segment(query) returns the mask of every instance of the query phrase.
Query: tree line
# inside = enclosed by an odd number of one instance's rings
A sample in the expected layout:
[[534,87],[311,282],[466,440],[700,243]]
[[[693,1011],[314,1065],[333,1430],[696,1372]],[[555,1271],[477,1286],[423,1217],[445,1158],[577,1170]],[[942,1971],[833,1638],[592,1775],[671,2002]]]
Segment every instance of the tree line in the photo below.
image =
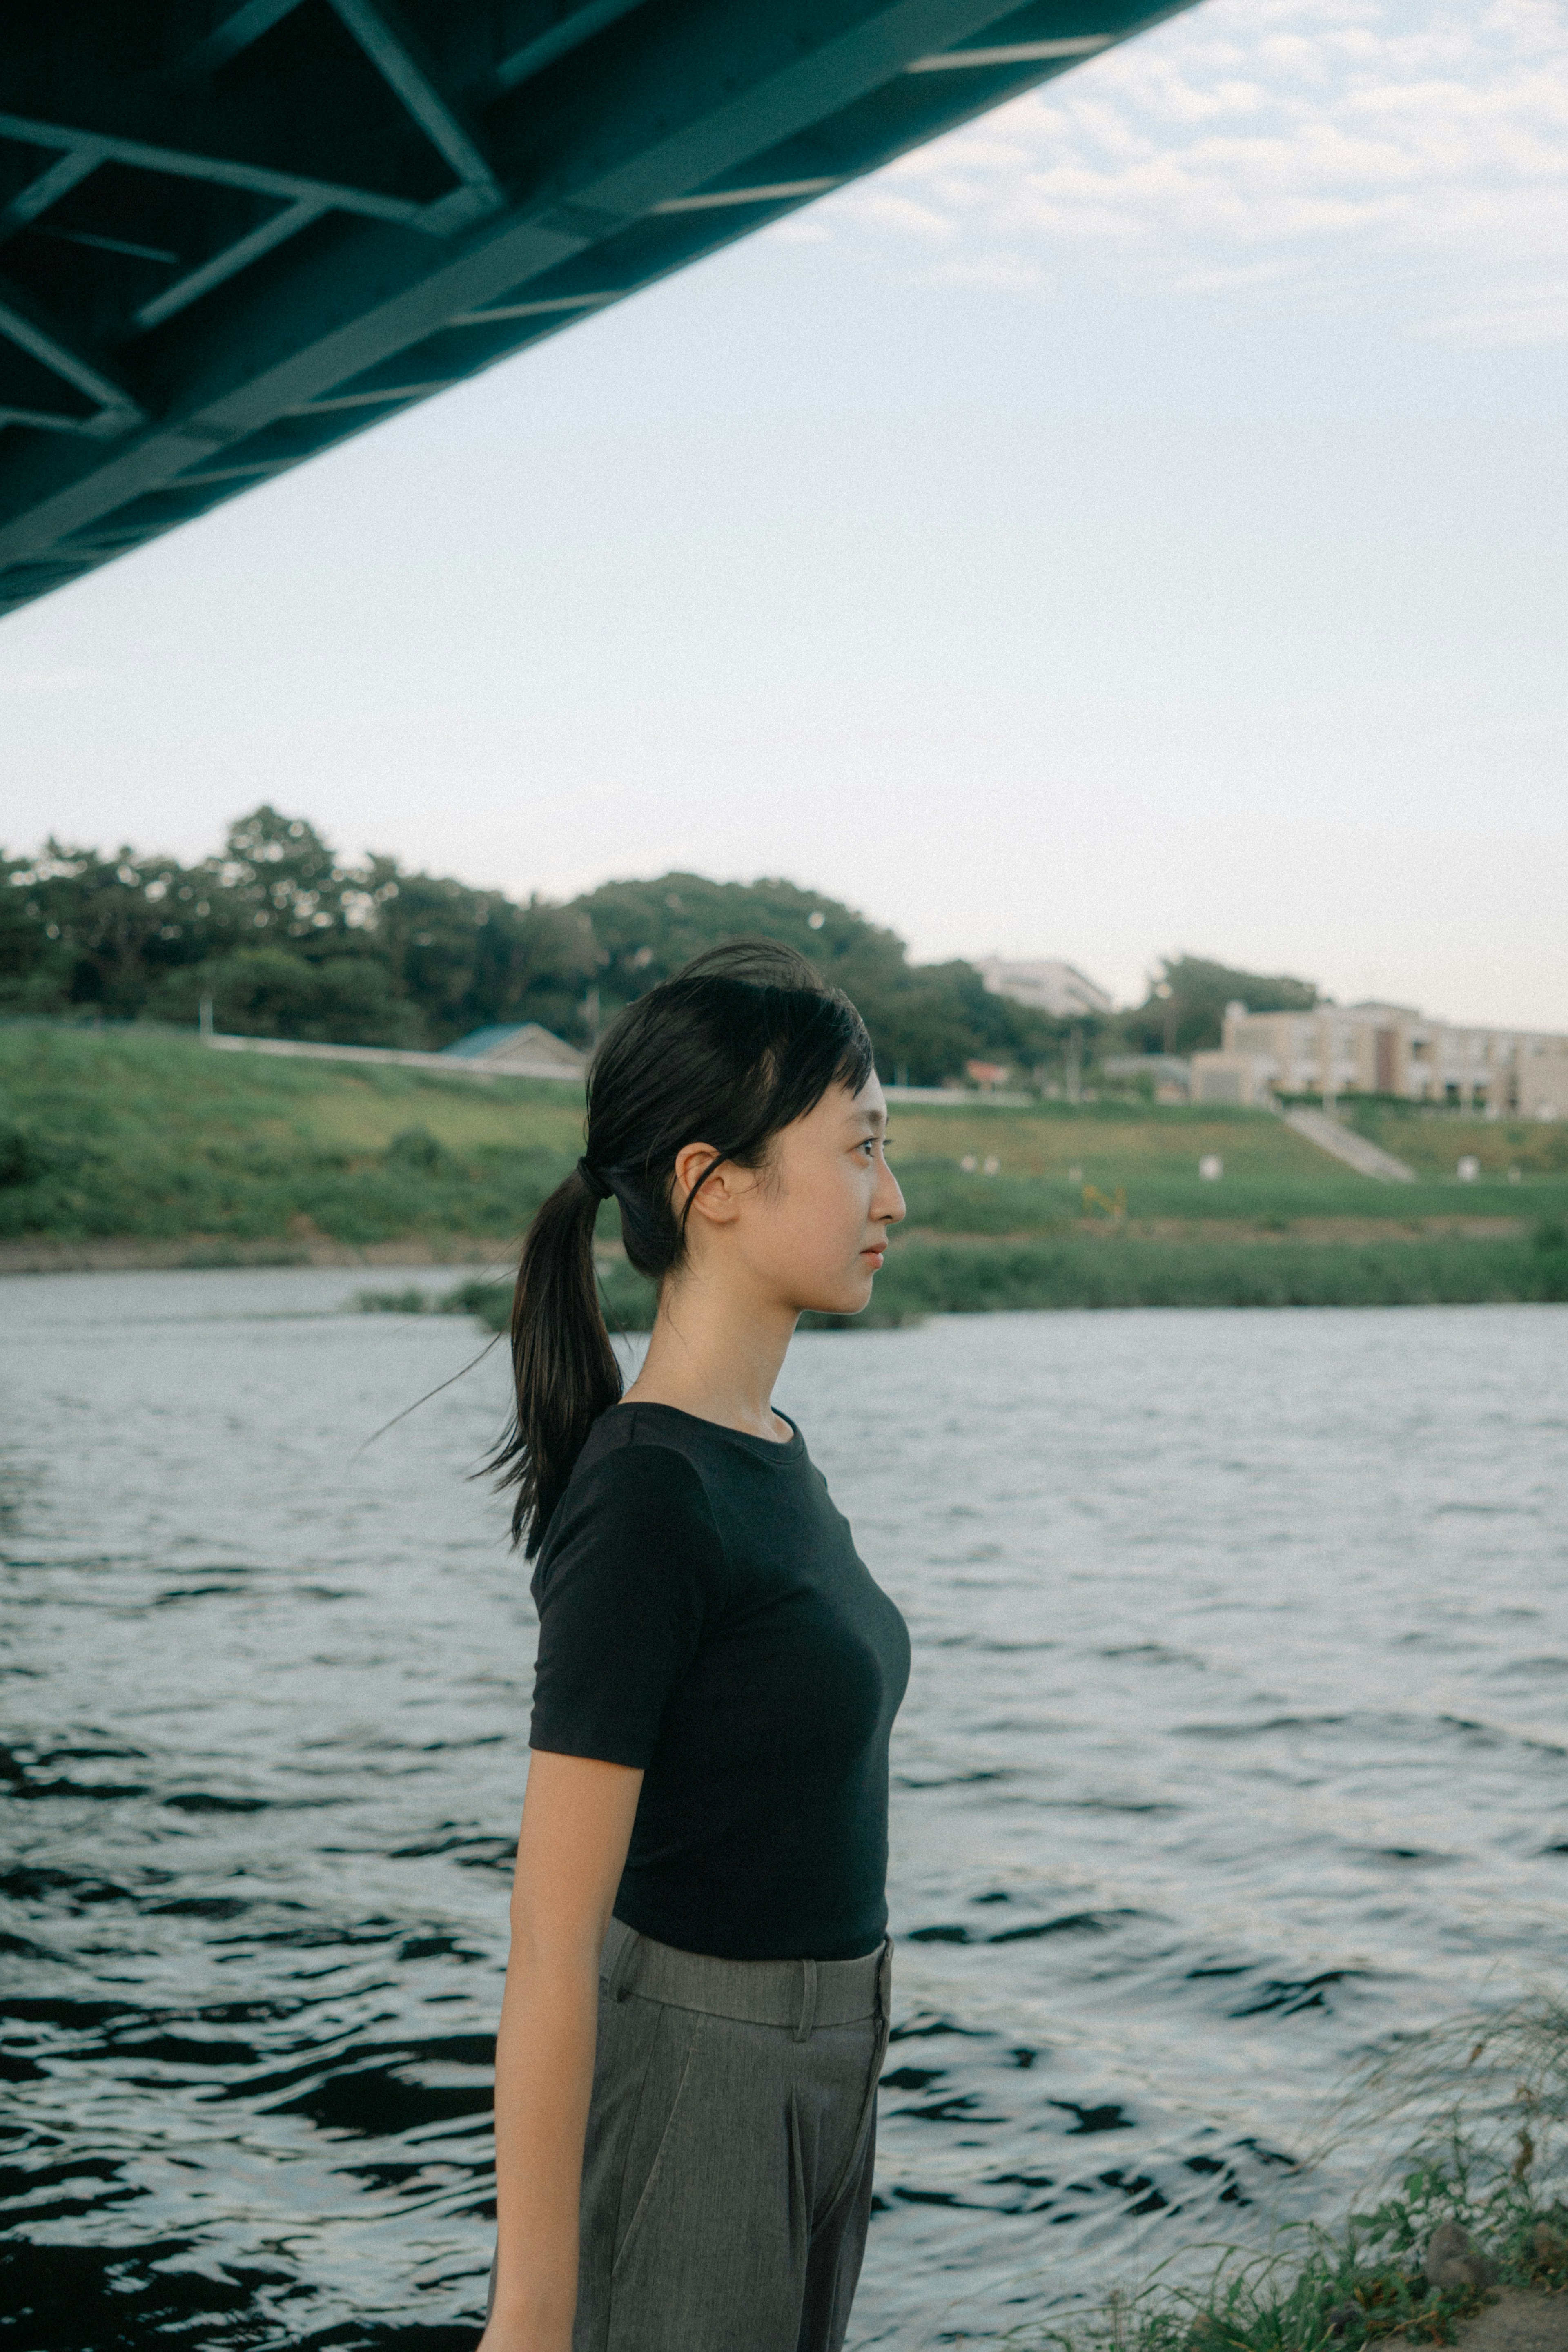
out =
[[[862,1010],[884,1078],[937,1085],[977,1059],[1030,1072],[1061,1061],[1071,1025],[987,992],[979,973],[965,961],[913,964],[900,938],[840,902],[781,879],[725,885],[686,873],[605,885],[564,905],[408,870],[389,855],[345,864],[311,823],[265,804],[231,825],[221,851],[193,866],[123,848],[110,856],[51,841],[34,856],[0,855],[0,1017],[69,1017],[194,1025],[204,998],[220,1030],[334,1043],[438,1048],[480,1027],[530,1021],[586,1046],[612,1013],[704,949],[738,936],[768,936],[800,949]],[[1217,1041],[1223,1003],[1238,994],[1258,1009],[1318,1001],[1311,983],[1256,976],[1185,955],[1160,965],[1145,1005],[1113,1022],[1080,1024],[1071,1051],[1186,1050]]]

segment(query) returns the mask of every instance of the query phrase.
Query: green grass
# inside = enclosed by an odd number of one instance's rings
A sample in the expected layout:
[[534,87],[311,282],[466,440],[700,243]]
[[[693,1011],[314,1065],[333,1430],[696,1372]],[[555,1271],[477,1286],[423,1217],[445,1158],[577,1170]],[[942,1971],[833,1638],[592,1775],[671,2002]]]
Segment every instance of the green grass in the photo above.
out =
[[1097,1239],[1071,1233],[1051,1241],[994,1244],[912,1240],[891,1250],[866,1320],[893,1325],[933,1314],[1026,1308],[1192,1307],[1379,1306],[1568,1298],[1568,1248],[1539,1247],[1533,1241],[1393,1238],[1364,1243],[1152,1240],[1122,1234]]
[[1384,1097],[1342,1098],[1340,1111],[1358,1130],[1412,1166],[1420,1177],[1452,1183],[1459,1158],[1471,1155],[1481,1164],[1479,1185],[1464,1187],[1467,1192],[1507,1179],[1510,1168],[1517,1168],[1525,1182],[1568,1178],[1568,1123],[1475,1118],[1436,1107],[1408,1104]]
[[[1535,1165],[1511,1182],[1507,1171],[1519,1160],[1501,1159],[1480,1181],[1461,1183],[1453,1171],[1469,1139],[1462,1130],[1447,1174],[1424,1172],[1411,1184],[1368,1179],[1328,1156],[1268,1112],[1143,1108],[1119,1121],[1090,1114],[1074,1122],[1027,1113],[953,1111],[951,1132],[941,1134],[936,1109],[909,1122],[895,1104],[890,1157],[905,1194],[911,1225],[932,1230],[988,1234],[1049,1232],[1084,1216],[1103,1217],[1120,1194],[1127,1221],[1272,1224],[1333,1217],[1409,1225],[1435,1218],[1527,1218],[1568,1211],[1568,1170]],[[1199,1175],[1199,1160],[1218,1158],[1225,1171],[1218,1181]],[[1538,1132],[1566,1144],[1566,1128]],[[1000,1161],[996,1174],[984,1173],[987,1159]],[[964,1156],[979,1163],[972,1173],[962,1169]]]
[[[1481,2308],[1494,2286],[1568,2297],[1568,2206],[1563,2201],[1563,2128],[1568,2121],[1568,2004],[1544,1990],[1501,2011],[1456,2019],[1427,2032],[1397,2038],[1387,2055],[1369,2061],[1330,2111],[1321,2153],[1343,2158],[1364,2147],[1373,2159],[1369,2210],[1351,2213],[1338,2228],[1293,2227],[1275,2248],[1225,2247],[1196,2283],[1172,2284],[1173,2268],[1202,2249],[1176,2250],[1162,2271],[1113,2293],[1101,2309],[1020,2328],[1009,2341],[1076,2352],[1353,2352],[1399,2332],[1409,2344],[1451,2342],[1458,2324]],[[1469,2235],[1483,2277],[1437,2289],[1426,2277],[1426,2256],[1435,2229],[1452,2221]],[[1396,2144],[1408,2151],[1390,2166],[1375,2152]]]
[[1456,2221],[1483,2256],[1492,2284],[1556,2294],[1568,2288],[1568,2209],[1557,2202],[1539,2203],[1520,2182],[1478,2194],[1461,2149],[1448,2158],[1421,2163],[1372,2212],[1353,2215],[1341,2231],[1312,2231],[1303,2248],[1265,2255],[1231,2252],[1197,2290],[1161,2292],[1157,2283],[1140,2296],[1112,2296],[1105,2310],[1075,2328],[1035,2329],[1012,2340],[1107,2352],[1328,2352],[1336,2345],[1350,2352],[1398,2333],[1410,2343],[1450,2344],[1459,2322],[1479,2311],[1490,2298],[1488,2287],[1477,2283],[1436,2289],[1425,2275],[1424,2254],[1432,2231],[1445,2221]]
[[[1117,1103],[1000,1108],[894,1105],[892,1156],[907,1196],[909,1229],[880,1279],[874,1321],[1009,1306],[1340,1304],[1563,1296],[1557,1254],[1531,1246],[1532,1227],[1568,1218],[1568,1127],[1520,1129],[1362,1104],[1356,1118],[1424,1169],[1418,1184],[1384,1184],[1343,1167],[1263,1111]],[[351,1245],[464,1234],[499,1244],[515,1239],[581,1149],[581,1101],[575,1089],[527,1080],[480,1084],[417,1070],[215,1052],[175,1032],[0,1024],[0,1240],[109,1238],[188,1243],[210,1263],[262,1250],[307,1252],[317,1236]],[[647,1292],[622,1264],[605,1275],[628,1328],[647,1318]],[[1511,1220],[1515,1235],[1437,1234],[1424,1228],[1432,1220]],[[1438,1171],[1472,1148],[1491,1176],[1469,1185]],[[1199,1178],[1198,1160],[1212,1153],[1225,1163],[1218,1183]],[[613,1243],[617,1219],[606,1209],[601,1236]]]
[[246,1242],[320,1234],[355,1244],[419,1233],[517,1234],[580,1150],[581,1104],[575,1091],[544,1082],[498,1081],[486,1087],[420,1071],[214,1052],[185,1037],[132,1029],[97,1032],[37,1024],[0,1026],[0,1238],[200,1237]]
[[[917,1323],[933,1315],[1030,1309],[1199,1307],[1360,1307],[1568,1300],[1568,1229],[1549,1224],[1530,1240],[1394,1239],[1358,1244],[1150,1241],[1119,1234],[1097,1240],[1076,1233],[1048,1242],[894,1242],[867,1311],[856,1318],[808,1315],[802,1328],[889,1328]],[[509,1280],[468,1281],[432,1300],[417,1288],[361,1294],[363,1307],[413,1312],[436,1304],[444,1311],[475,1313],[491,1329],[505,1328],[510,1307]],[[652,1328],[655,1290],[621,1257],[608,1257],[598,1269],[605,1313],[612,1328],[636,1332]]]

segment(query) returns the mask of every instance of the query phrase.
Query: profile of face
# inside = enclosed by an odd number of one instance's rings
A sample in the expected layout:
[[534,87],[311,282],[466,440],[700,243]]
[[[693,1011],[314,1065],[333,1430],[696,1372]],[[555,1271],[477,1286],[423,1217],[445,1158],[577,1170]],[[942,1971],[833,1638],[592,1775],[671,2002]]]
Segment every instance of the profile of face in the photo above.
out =
[[[724,1161],[695,1192],[687,1225],[687,1264],[677,1279],[718,1280],[745,1295],[759,1309],[854,1315],[868,1306],[892,1227],[904,1216],[904,1200],[884,1153],[888,1113],[882,1087],[874,1073],[857,1094],[841,1083],[831,1087],[812,1109],[775,1135],[762,1167],[753,1171]],[[695,1142],[676,1154],[674,1195],[678,1208],[714,1158],[711,1147]]]

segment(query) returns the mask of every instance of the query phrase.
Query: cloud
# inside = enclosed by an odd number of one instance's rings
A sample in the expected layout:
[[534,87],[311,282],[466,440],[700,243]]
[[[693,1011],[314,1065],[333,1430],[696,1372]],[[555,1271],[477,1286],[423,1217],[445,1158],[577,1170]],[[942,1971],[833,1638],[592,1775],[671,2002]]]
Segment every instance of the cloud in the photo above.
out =
[[1085,265],[1138,288],[1192,292],[1284,288],[1330,304],[1391,279],[1420,331],[1479,344],[1557,340],[1568,333],[1568,13],[1554,0],[1205,0],[1203,5],[906,158],[818,212],[835,230],[925,249],[925,273],[1029,287]]

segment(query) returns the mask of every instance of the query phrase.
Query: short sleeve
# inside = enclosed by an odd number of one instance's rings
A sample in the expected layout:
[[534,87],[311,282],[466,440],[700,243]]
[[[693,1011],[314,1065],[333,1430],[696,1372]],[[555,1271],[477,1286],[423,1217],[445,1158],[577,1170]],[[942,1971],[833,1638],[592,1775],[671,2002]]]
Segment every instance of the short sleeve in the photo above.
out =
[[559,1507],[561,1525],[551,1528],[534,1588],[540,1626],[529,1747],[644,1769],[653,1757],[668,1696],[695,1657],[706,1617],[723,1584],[722,1547],[700,1475],[685,1455],[660,1444],[634,1444],[607,1449],[572,1480]]

